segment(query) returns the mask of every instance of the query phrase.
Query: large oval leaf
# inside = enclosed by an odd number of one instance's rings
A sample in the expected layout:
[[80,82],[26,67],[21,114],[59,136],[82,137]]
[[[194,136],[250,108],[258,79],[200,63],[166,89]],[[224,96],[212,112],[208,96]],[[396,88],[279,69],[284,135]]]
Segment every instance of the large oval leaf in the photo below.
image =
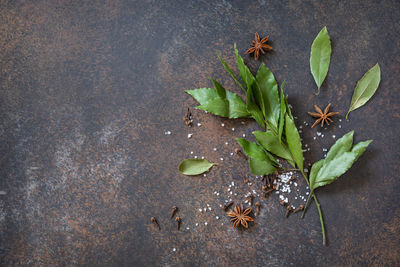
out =
[[310,64],[311,72],[318,87],[318,91],[317,94],[319,94],[321,86],[327,74],[329,68],[331,53],[331,44],[329,36],[325,26],[319,33],[313,42],[311,49],[310,58]]
[[212,166],[217,165],[217,164],[209,162],[208,160],[204,159],[184,159],[180,164],[178,168],[178,169],[182,174],[187,175],[198,175],[203,173],[209,170]]
[[356,87],[353,94],[349,110],[346,115],[346,119],[348,118],[348,114],[352,111],[364,105],[374,94],[379,86],[381,76],[379,64],[378,63],[368,71],[364,75],[357,83]]

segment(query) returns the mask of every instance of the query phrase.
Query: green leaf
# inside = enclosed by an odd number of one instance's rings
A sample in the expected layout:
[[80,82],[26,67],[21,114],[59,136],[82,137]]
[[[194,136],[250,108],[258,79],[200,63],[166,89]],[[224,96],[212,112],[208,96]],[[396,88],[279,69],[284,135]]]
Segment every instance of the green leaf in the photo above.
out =
[[247,110],[251,115],[257,122],[262,128],[265,128],[264,118],[262,113],[260,109],[257,105],[257,104],[253,102],[253,94],[251,89],[250,89],[248,90],[247,91],[246,97],[247,105]]
[[303,170],[303,155],[301,142],[300,140],[300,136],[295,125],[293,121],[289,116],[290,115],[286,114],[285,119],[285,134],[289,149],[293,157],[293,158],[297,165],[300,170]]
[[311,49],[310,60],[310,64],[311,72],[318,87],[318,91],[317,94],[319,94],[321,85],[326,77],[329,68],[331,53],[331,44],[329,36],[325,26],[319,33],[313,42]]
[[325,159],[321,159],[313,164],[310,172],[309,181],[310,185],[313,184],[315,184],[316,179],[319,171],[322,167],[324,163]]
[[280,111],[279,120],[278,135],[279,141],[281,144],[283,131],[284,125],[284,121],[286,110],[286,106],[285,101],[283,88],[284,84],[284,81],[281,86],[280,99]]
[[185,92],[192,96],[200,105],[204,104],[209,101],[213,99],[220,97],[215,89],[207,88],[198,88],[200,89],[189,90],[185,90]]
[[234,47],[237,61],[237,65],[240,73],[241,78],[245,85],[247,89],[250,89],[256,81],[254,77],[248,68],[244,63],[244,61],[243,59],[239,54],[235,43]]
[[269,152],[265,151],[262,147],[257,144],[253,142],[251,142],[243,138],[236,138],[237,141],[241,146],[245,154],[249,157],[262,160],[267,160],[271,161],[274,166],[279,166],[279,164],[276,160]]
[[216,115],[229,118],[245,118],[250,117],[251,114],[247,111],[246,105],[240,97],[233,93],[224,89],[218,82],[216,86],[221,90],[225,90],[226,98],[221,98],[222,92],[218,93],[216,89],[207,88],[203,88],[192,90],[187,90],[185,91],[201,104],[197,108],[201,109]]
[[232,70],[229,66],[222,58],[219,54],[218,56],[221,63],[225,69],[235,82],[242,90],[246,92],[245,88],[243,87],[242,82],[241,84]]
[[256,81],[260,89],[262,95],[264,106],[265,113],[265,117],[276,129],[277,127],[279,118],[280,110],[280,103],[278,93],[278,86],[274,76],[272,72],[266,67],[264,63],[261,63],[256,76]]
[[350,112],[364,105],[374,94],[378,88],[380,83],[381,75],[379,64],[378,63],[368,71],[364,75],[357,83],[356,87],[353,94],[349,110],[346,116],[346,120]]
[[261,131],[254,131],[253,134],[256,138],[257,142],[262,146],[268,151],[277,156],[287,160],[292,166],[295,166],[291,154],[287,148],[282,144],[279,142],[279,138],[272,133],[272,131],[263,132]]
[[288,98],[286,95],[285,99],[286,113],[293,121],[293,118],[290,107],[289,106],[287,98]]
[[212,163],[205,159],[184,159],[180,164],[178,168],[178,169],[182,174],[187,175],[198,175],[203,173],[209,170],[212,166],[217,165],[216,163]]
[[312,191],[319,187],[332,183],[334,181],[348,170],[354,163],[364,152],[372,140],[363,141],[358,143],[352,147],[353,131],[351,131],[336,141],[336,142],[330,149],[326,158],[319,161],[314,164],[311,169],[310,176],[310,188]]
[[212,81],[219,97],[224,99],[225,97],[226,99],[226,91],[221,84],[212,78],[211,79]]
[[349,132],[337,140],[334,145],[330,148],[329,152],[328,152],[325,160],[327,161],[331,160],[337,156],[340,155],[345,152],[349,152],[351,150],[353,143],[353,139],[354,131],[351,131]]
[[248,160],[251,172],[254,175],[266,175],[274,173],[276,171],[276,167],[275,167],[267,160],[262,160],[253,158],[249,158],[249,160]]

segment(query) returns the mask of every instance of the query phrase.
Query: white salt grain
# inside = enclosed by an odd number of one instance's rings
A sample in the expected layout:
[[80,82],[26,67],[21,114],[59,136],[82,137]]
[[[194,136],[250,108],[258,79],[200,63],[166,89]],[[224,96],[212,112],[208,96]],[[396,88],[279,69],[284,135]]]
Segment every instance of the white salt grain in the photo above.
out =
[[195,152],[191,151],[190,154],[193,154]]
[[197,123],[197,126],[200,127],[201,125],[201,123]]
[[189,133],[187,137],[189,140],[191,138],[193,134],[191,133]]
[[176,250],[176,248],[171,249],[173,250],[174,253]]
[[223,123],[221,123],[221,127],[224,127],[226,125]]
[[245,137],[247,135],[244,134],[241,136]]
[[228,142],[225,142],[225,145],[228,145]]
[[213,148],[214,151],[217,151],[217,148]]
[[336,136],[337,135],[332,135],[332,139],[333,137],[335,140]]
[[235,131],[235,128],[232,128],[232,131]]
[[317,132],[317,136],[321,136],[322,133],[321,132]]

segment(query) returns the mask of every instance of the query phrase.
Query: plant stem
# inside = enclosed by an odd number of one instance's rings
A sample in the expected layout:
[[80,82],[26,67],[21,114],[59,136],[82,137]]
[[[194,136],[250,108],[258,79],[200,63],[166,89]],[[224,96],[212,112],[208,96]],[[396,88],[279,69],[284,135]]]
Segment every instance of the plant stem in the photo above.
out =
[[301,218],[303,219],[305,214],[305,212],[309,204],[310,199],[313,194],[313,192],[310,193],[308,197],[303,211],[302,214]]
[[[325,229],[322,212],[320,205],[314,192],[310,192],[309,200],[311,195],[312,195],[316,204],[320,219],[321,229],[322,229],[323,241],[323,245],[326,245],[326,234]],[[306,181],[308,186],[309,186],[309,182],[308,179],[303,170],[301,170],[301,172]],[[306,205],[304,212],[303,210],[303,212],[302,219],[304,216],[307,205],[307,202]],[[308,203],[308,200],[307,201]]]

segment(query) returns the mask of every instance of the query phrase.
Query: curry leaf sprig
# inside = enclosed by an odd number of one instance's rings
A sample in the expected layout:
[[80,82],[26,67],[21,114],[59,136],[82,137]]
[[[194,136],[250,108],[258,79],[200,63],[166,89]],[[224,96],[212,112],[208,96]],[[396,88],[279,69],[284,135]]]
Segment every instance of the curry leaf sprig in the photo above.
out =
[[[371,141],[361,142],[352,147],[353,131],[338,140],[331,149],[326,158],[315,163],[312,167],[309,180],[303,169],[303,153],[300,135],[295,125],[293,116],[283,89],[283,82],[279,92],[278,84],[272,72],[262,62],[255,77],[250,71],[239,54],[235,44],[235,50],[237,65],[240,75],[241,83],[226,62],[219,56],[221,63],[235,82],[246,94],[246,103],[237,95],[227,90],[219,83],[212,79],[215,88],[203,88],[185,91],[201,104],[197,108],[204,110],[218,116],[230,118],[253,118],[265,130],[252,132],[257,142],[251,142],[243,138],[237,138],[238,142],[247,156],[251,173],[255,175],[266,175],[271,174],[278,170],[285,171],[277,159],[280,158],[285,160],[297,170],[301,172],[311,190],[307,204],[312,196],[316,204],[320,219],[323,239],[323,244],[326,244],[326,236],[321,207],[315,194],[315,189],[332,182],[349,169],[363,152]],[[205,163],[204,170],[212,167],[211,163]]]

